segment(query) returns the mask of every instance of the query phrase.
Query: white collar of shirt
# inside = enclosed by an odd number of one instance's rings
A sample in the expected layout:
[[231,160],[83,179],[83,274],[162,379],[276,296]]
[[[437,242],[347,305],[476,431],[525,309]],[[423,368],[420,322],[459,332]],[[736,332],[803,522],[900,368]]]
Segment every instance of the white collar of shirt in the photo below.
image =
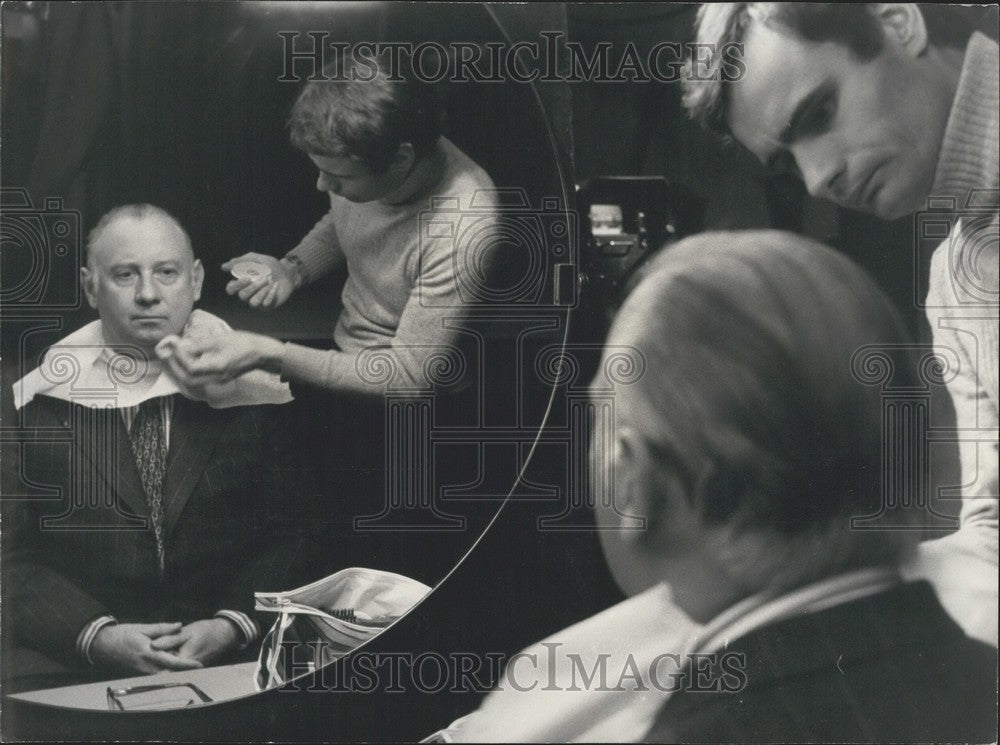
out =
[[[108,347],[104,339],[101,322],[97,320],[72,333],[49,348],[41,364],[13,385],[15,407],[19,409],[39,394],[92,407],[121,408],[136,406],[149,399],[178,393],[192,399],[205,401],[214,408],[266,404],[281,404],[293,400],[289,388],[276,374],[253,370],[226,384],[211,386],[202,391],[185,390],[157,360],[138,359]],[[201,310],[194,310],[181,336],[202,336],[228,332],[232,330],[224,320]]]
[[776,597],[764,593],[751,596],[730,607],[703,626],[694,639],[690,652],[709,653],[725,648],[731,642],[761,627],[795,616],[803,616],[884,591],[901,582],[899,571],[896,567],[882,566],[855,570],[817,581]]

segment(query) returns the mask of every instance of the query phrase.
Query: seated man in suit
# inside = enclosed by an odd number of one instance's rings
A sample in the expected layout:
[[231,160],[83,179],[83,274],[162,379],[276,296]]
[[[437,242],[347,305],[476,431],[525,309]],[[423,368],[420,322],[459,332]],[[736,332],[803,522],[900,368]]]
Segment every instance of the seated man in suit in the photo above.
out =
[[[913,531],[853,530],[852,517],[874,514],[880,506],[884,407],[881,385],[865,382],[875,367],[888,364],[898,386],[916,386],[919,373],[904,328],[890,302],[866,274],[840,254],[804,238],[775,231],[705,234],[682,241],[659,256],[616,318],[605,351],[605,365],[625,349],[642,358],[643,375],[613,384],[615,428],[609,437],[591,442],[592,472],[613,474],[613,492],[592,494],[605,555],[620,586],[634,597],[527,650],[477,712],[451,726],[451,738],[464,741],[841,742],[989,741],[996,734],[996,648],[968,638],[943,609],[928,583],[904,581],[898,566],[912,548]],[[607,397],[606,381],[595,381],[594,393]]]
[[[227,386],[195,391],[182,389],[163,369],[152,349],[164,339],[217,333],[229,328],[222,320],[192,307],[200,295],[204,272],[182,227],[165,211],[147,204],[111,210],[90,233],[81,280],[86,296],[101,317],[50,348],[41,366],[14,385],[24,443],[20,451],[6,448],[3,530],[3,609],[6,677],[48,673],[89,677],[188,669],[236,658],[260,637],[260,621],[252,617],[253,591],[285,588],[299,554],[304,496],[294,458],[285,451],[278,405],[292,398],[277,377],[255,372]],[[20,497],[28,484],[56,496]]]

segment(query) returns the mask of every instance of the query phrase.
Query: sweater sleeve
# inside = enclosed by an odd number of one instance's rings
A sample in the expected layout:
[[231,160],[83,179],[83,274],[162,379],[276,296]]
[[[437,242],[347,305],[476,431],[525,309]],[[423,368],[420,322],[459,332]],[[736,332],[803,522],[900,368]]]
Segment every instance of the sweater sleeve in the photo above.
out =
[[345,261],[338,237],[335,223],[336,216],[332,208],[321,218],[295,248],[288,252],[287,256],[298,259],[305,274],[305,282],[310,283],[334,269]]
[[282,368],[282,376],[330,389],[377,394],[396,386],[424,388],[432,384],[437,375],[447,378],[462,366],[462,351],[458,348],[459,334],[448,321],[462,318],[471,299],[478,296],[473,285],[481,279],[472,275],[471,268],[486,276],[496,264],[496,253],[486,248],[487,255],[467,256],[466,251],[484,252],[483,246],[456,246],[450,239],[421,245],[419,254],[414,250],[411,271],[413,278],[411,291],[390,343],[358,350],[325,351],[286,342]]

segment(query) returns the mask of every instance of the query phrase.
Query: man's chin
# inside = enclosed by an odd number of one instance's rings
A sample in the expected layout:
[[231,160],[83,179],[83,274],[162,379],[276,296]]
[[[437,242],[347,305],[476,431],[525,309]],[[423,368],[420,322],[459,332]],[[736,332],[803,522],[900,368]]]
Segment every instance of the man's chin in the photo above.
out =
[[894,221],[914,214],[925,208],[925,199],[914,197],[910,195],[888,194],[879,192],[875,195],[872,204],[866,206],[864,211],[886,221]]
[[141,350],[145,355],[151,359],[157,358],[154,352],[156,345],[169,334],[161,331],[147,334],[134,334],[124,341],[124,345]]

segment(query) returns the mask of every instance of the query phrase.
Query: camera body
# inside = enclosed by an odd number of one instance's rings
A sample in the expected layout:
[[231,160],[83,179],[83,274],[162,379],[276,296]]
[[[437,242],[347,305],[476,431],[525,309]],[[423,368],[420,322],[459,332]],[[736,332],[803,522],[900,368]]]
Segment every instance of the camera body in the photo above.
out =
[[650,258],[668,247],[678,239],[703,229],[704,203],[692,194],[674,186],[663,177],[604,176],[577,185],[577,212],[584,217],[583,267],[582,276],[584,313],[579,314],[595,340],[602,340],[615,313],[630,291],[641,279]]

